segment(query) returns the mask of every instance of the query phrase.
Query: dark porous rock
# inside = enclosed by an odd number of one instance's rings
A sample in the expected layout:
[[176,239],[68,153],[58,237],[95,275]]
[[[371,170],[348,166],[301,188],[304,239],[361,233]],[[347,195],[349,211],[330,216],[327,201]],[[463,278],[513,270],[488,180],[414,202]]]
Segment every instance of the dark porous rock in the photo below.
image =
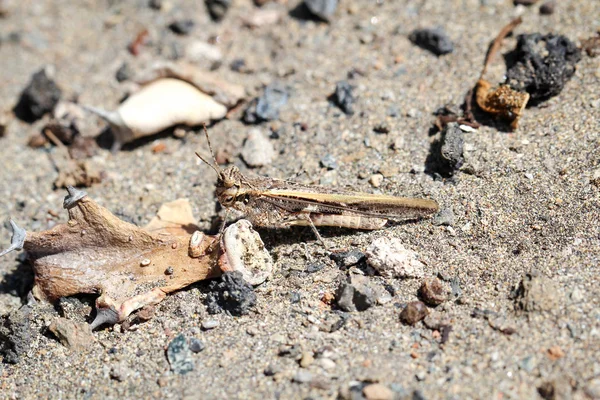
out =
[[287,88],[278,83],[273,83],[265,88],[263,94],[259,97],[251,101],[244,113],[243,119],[245,123],[252,124],[278,119],[280,110],[288,101],[289,95]]
[[557,284],[549,278],[542,275],[538,271],[533,271],[524,275],[517,289],[515,298],[516,302],[515,306],[519,310],[527,312],[542,311],[551,311],[556,309],[560,305],[559,297],[561,293]]
[[17,364],[29,349],[32,341],[30,318],[30,308],[25,306],[0,317],[0,354],[2,354],[5,362]]
[[415,301],[407,304],[406,306],[400,314],[401,321],[409,325],[413,325],[422,320],[429,314],[429,310],[423,302],[419,301]]
[[49,331],[57,337],[61,344],[70,349],[78,352],[90,350],[95,340],[91,329],[90,325],[84,322],[78,322],[64,318],[57,318],[49,326]]
[[366,257],[364,253],[357,249],[352,249],[347,251],[331,253],[330,258],[333,259],[340,268],[347,268],[358,264],[366,261]]
[[336,296],[337,304],[340,309],[344,311],[363,311],[376,304],[376,299],[373,290],[365,283],[360,283],[342,282],[337,289]]
[[236,316],[248,314],[250,309],[256,304],[256,296],[251,285],[245,281],[241,272],[237,271],[224,273],[218,282],[212,281],[209,287],[211,291],[207,297],[207,309],[210,314],[215,314],[224,311]]
[[205,0],[206,7],[211,17],[214,21],[221,21],[225,16],[233,0]]
[[184,375],[194,370],[194,364],[191,355],[189,346],[185,336],[182,334],[178,334],[169,344],[167,350],[167,358],[171,367],[171,370],[176,374]]
[[436,278],[430,278],[424,280],[419,290],[419,297],[427,304],[431,306],[436,306],[441,304],[448,299],[447,298],[446,290],[441,282]]
[[185,19],[181,20],[178,20],[173,22],[169,25],[169,29],[174,33],[180,35],[188,35],[194,29],[195,25],[194,21],[190,19]]
[[39,119],[45,114],[53,111],[54,108],[60,99],[62,92],[55,82],[49,77],[44,67],[33,75],[27,87],[24,89],[18,102],[14,109],[15,115],[20,119],[27,122],[33,122]]
[[464,161],[463,151],[464,143],[464,134],[457,123],[449,123],[445,128],[442,134],[442,142],[440,152],[441,160],[446,168],[453,171],[458,169],[463,165]]
[[311,13],[313,15],[325,21],[330,21],[334,14],[336,10],[338,4],[338,0],[304,0],[304,4]]
[[409,40],[416,45],[433,53],[438,56],[453,52],[454,46],[452,42],[443,29],[439,28],[429,28],[427,29],[418,29],[413,31],[409,36]]
[[331,99],[345,114],[350,115],[354,114],[354,110],[353,106],[355,101],[353,93],[353,88],[348,81],[343,80],[336,83],[335,92],[331,95]]
[[446,125],[442,131],[438,140],[433,141],[430,146],[429,154],[426,161],[426,171],[440,175],[444,177],[451,177],[464,165],[464,132],[460,129],[459,124],[452,122]]
[[564,36],[551,34],[545,35],[536,33],[532,34],[519,35],[517,45],[514,51],[507,56],[507,78],[506,82],[512,89],[529,92],[530,96],[529,104],[534,105],[559,94],[569,79],[575,74],[576,64],[581,60],[581,52],[574,43]]

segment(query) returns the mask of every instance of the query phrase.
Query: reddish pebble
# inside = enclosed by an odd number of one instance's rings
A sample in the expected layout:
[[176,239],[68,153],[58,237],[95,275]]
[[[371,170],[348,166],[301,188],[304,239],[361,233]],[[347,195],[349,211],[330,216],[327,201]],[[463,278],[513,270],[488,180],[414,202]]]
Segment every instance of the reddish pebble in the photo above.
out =
[[420,301],[415,301],[407,304],[407,305],[400,314],[400,320],[409,325],[413,325],[425,318],[428,315],[429,311],[424,303]]

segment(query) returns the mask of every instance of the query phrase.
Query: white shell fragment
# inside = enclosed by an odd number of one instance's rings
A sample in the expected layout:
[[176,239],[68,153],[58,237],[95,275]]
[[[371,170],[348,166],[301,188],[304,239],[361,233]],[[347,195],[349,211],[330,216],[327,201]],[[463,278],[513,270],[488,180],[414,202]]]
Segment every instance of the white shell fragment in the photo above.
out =
[[120,145],[138,138],[154,134],[176,125],[182,124],[190,126],[196,126],[217,119],[223,118],[227,112],[227,108],[199,90],[194,86],[182,80],[170,78],[156,80],[149,84],[123,102],[115,112],[107,112],[90,107],[86,108],[104,118],[112,125],[116,141]]
[[223,79],[214,72],[204,70],[191,63],[181,62],[158,61],[149,68],[137,74],[134,80],[140,84],[147,84],[158,79],[170,78],[174,78],[186,81],[193,85],[203,92],[212,96],[214,100],[230,108],[233,107],[246,97],[246,92],[243,86],[231,83]]
[[388,278],[420,278],[424,276],[424,264],[418,260],[418,254],[411,250],[406,249],[400,240],[396,238],[383,237],[375,240],[367,249],[365,253],[368,264],[378,271],[381,276]]
[[195,231],[190,238],[188,252],[189,256],[193,258],[198,258],[205,254],[206,250],[210,244],[205,238],[205,234],[199,231]]
[[226,229],[221,240],[221,247],[224,252],[219,261],[222,272],[233,271],[237,271],[241,272],[245,280],[252,285],[258,285],[262,283],[272,275],[273,269],[273,262],[269,253],[266,249],[258,233],[254,231],[250,222],[246,220],[240,220]]

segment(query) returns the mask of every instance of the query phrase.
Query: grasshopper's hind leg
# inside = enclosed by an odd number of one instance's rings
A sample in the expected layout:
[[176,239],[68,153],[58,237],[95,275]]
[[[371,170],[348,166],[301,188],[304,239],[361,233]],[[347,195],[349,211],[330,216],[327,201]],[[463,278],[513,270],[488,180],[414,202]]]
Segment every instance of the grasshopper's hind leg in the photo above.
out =
[[318,231],[311,217],[311,213],[299,213],[296,215],[297,219],[288,222],[287,225],[292,226],[290,225],[303,226],[310,226],[318,242],[327,250],[329,250],[328,246],[325,243],[322,237]]

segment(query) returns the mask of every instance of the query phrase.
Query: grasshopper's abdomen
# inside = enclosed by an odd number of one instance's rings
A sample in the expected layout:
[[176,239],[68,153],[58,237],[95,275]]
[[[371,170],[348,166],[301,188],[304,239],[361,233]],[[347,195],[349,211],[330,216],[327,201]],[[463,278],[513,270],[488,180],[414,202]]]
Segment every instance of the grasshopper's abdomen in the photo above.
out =
[[311,214],[310,217],[315,226],[327,226],[348,228],[366,230],[375,230],[380,229],[387,223],[387,219],[381,218],[369,217],[358,215],[323,214]]

